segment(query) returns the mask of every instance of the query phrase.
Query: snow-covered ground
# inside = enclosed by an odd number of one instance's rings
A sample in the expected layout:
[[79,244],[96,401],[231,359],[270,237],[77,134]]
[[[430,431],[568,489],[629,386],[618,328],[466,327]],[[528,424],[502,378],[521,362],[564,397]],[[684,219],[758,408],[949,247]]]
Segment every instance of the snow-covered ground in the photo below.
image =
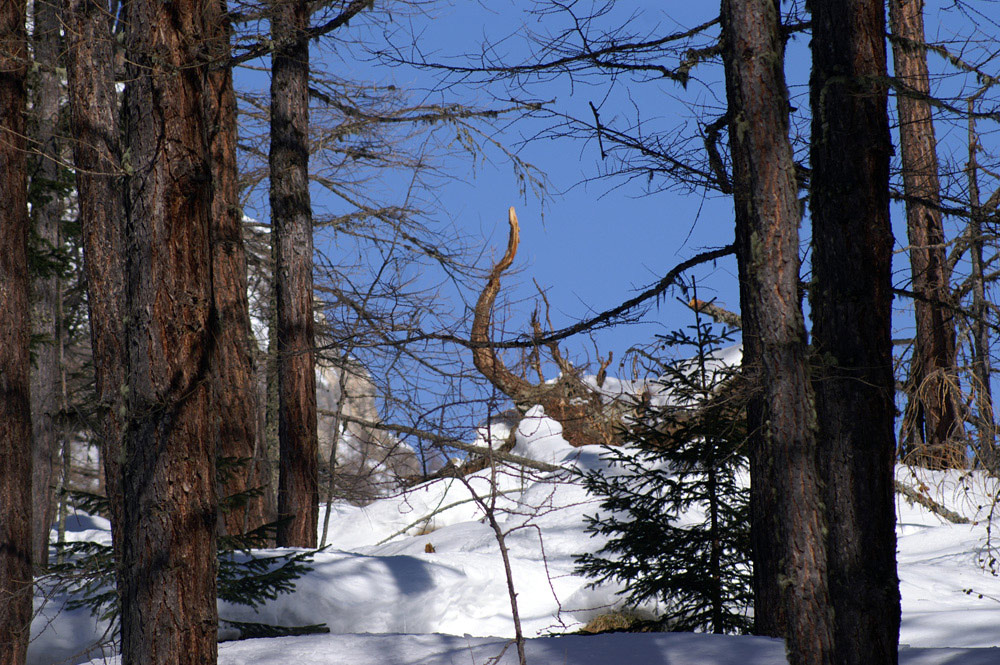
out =
[[[313,570],[298,581],[297,590],[255,610],[220,604],[221,618],[289,625],[327,623],[331,634],[220,643],[220,662],[229,665],[369,665],[485,663],[508,648],[498,663],[516,663],[510,602],[497,541],[480,505],[472,500],[472,489],[488,500],[491,473],[485,470],[466,479],[443,479],[364,507],[334,506],[330,524],[329,549],[315,556]],[[774,665],[785,663],[782,642],[763,638],[684,634],[559,635],[577,629],[619,602],[613,587],[587,589],[587,580],[574,574],[573,556],[601,545],[583,532],[583,516],[598,510],[582,488],[565,477],[506,469],[496,472],[496,519],[504,530],[524,633],[529,664],[648,663],[652,665]],[[977,523],[955,525],[900,497],[898,504],[899,568],[903,609],[901,662],[911,665],[996,665],[1000,656],[1000,579],[983,570],[989,509],[996,487],[983,476],[898,469],[899,479]],[[28,662],[38,665],[106,662],[102,652],[90,649],[104,638],[105,629],[84,610],[66,611],[61,597],[39,596]],[[593,468],[600,465],[599,449],[573,449],[562,440],[560,426],[536,411],[519,426],[514,453],[552,464]],[[107,540],[107,522],[81,515],[67,528],[74,539]]]

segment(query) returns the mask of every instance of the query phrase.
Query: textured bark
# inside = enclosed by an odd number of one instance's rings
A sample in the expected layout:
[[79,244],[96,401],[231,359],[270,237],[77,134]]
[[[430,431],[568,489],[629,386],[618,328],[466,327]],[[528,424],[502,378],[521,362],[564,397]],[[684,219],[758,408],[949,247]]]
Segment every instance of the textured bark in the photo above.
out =
[[[272,503],[275,509],[274,517],[277,518],[277,490],[279,486],[280,462],[280,449],[278,433],[279,417],[278,368],[277,337],[276,339],[277,319],[274,289],[272,285],[268,310],[269,322],[269,332],[267,346],[263,359],[264,373],[264,441],[270,474]],[[272,240],[275,235],[272,225]]]
[[308,98],[309,46],[304,31],[308,28],[309,4],[306,0],[273,3],[272,38],[275,43],[285,45],[275,50],[272,60],[271,102],[270,196],[276,299],[279,417],[278,429],[280,462],[278,500],[279,527],[276,541],[279,546],[315,547],[317,542],[318,512],[318,450],[314,363],[313,264],[312,218],[308,182]]
[[938,468],[961,468],[966,465],[965,442],[962,438],[954,316],[950,307],[950,277],[945,253],[935,135],[931,105],[927,100],[930,92],[926,50],[917,45],[924,43],[923,0],[889,0],[891,29],[896,39],[892,40],[895,77],[902,88],[896,92],[897,104],[913,291],[923,297],[914,301],[916,336],[909,379],[910,393],[903,437],[907,462]]
[[825,523],[816,461],[815,414],[807,360],[807,343],[799,293],[799,225],[801,217],[789,131],[788,96],[783,70],[784,46],[780,28],[780,12],[777,0],[722,0],[722,23],[736,218],[736,249],[740,278],[744,354],[743,369],[749,384],[758,387],[749,411],[752,531],[756,633],[785,637],[791,664],[833,663],[832,619],[826,583]]
[[32,473],[29,359],[30,318],[28,305],[29,285],[27,250],[29,230],[27,204],[27,147],[25,137],[27,42],[25,23],[25,2],[10,1],[0,2],[0,665],[22,665],[26,658],[32,609],[31,510],[31,491]]
[[128,363],[122,489],[121,640],[124,665],[211,665],[217,661],[215,444],[217,429],[212,403],[214,355],[218,332],[214,304],[211,237],[212,179],[205,100],[208,72],[205,41],[210,32],[202,0],[134,0],[124,5],[126,84],[123,106],[124,166],[126,173],[126,338]]
[[[57,275],[43,274],[32,279],[32,330],[37,339],[42,340],[35,349],[31,388],[33,449],[32,522],[38,527],[33,531],[32,548],[34,566],[44,568],[48,563],[49,528],[55,516],[56,465],[59,448],[58,412],[61,404],[60,322],[61,279]],[[56,5],[48,0],[35,0],[33,4],[33,30],[32,41],[34,61],[38,64],[32,92],[32,140],[36,150],[30,175],[31,190],[35,192],[32,208],[33,224],[40,254],[47,255],[60,244],[60,226],[64,203],[54,188],[59,178],[60,149],[57,131],[60,102],[63,94],[59,71],[61,46],[60,23]]]
[[99,432],[105,485],[110,504],[113,544],[118,552],[122,501],[120,474],[123,422],[123,397],[125,385],[124,220],[123,182],[121,178],[117,99],[113,69],[112,22],[107,0],[65,0],[63,11],[66,40],[66,60],[74,164],[76,168],[77,200],[82,233],[88,293],[89,322],[100,416]]
[[212,170],[212,252],[215,307],[217,312],[219,333],[213,374],[214,400],[219,413],[217,451],[219,458],[238,463],[225,473],[219,491],[220,499],[244,494],[242,502],[232,503],[220,517],[224,532],[231,535],[244,533],[265,524],[264,496],[248,497],[246,493],[269,483],[257,458],[257,392],[253,365],[247,285],[247,268],[242,229],[242,214],[239,202],[236,156],[236,105],[231,68],[219,65],[230,58],[230,27],[225,0],[214,0],[206,4],[206,25],[211,32],[208,43],[212,69],[209,75],[206,98]]
[[508,370],[497,354],[496,350],[490,347],[492,309],[500,289],[500,277],[513,263],[519,244],[519,221],[512,206],[508,211],[509,219],[508,245],[503,257],[494,265],[486,284],[476,303],[470,335],[471,340],[481,346],[474,346],[472,351],[474,363],[478,371],[503,393],[511,397],[516,403],[523,401],[534,388],[528,381]]
[[900,610],[895,554],[895,506],[893,498],[894,442],[894,389],[891,348],[891,253],[893,245],[889,214],[888,177],[891,146],[887,113],[884,3],[873,0],[815,0],[811,3],[813,28],[810,94],[812,111],[811,188],[813,285],[811,291],[814,342],[820,367],[814,379],[818,428],[818,446],[828,527],[828,578],[835,625],[835,662],[841,665],[872,665],[896,663]]
[[[534,385],[509,370],[491,343],[492,310],[500,288],[500,277],[513,263],[519,243],[519,225],[515,210],[512,206],[508,211],[509,221],[508,246],[504,255],[493,268],[475,306],[470,335],[474,363],[478,371],[498,390],[512,399],[522,412],[534,405],[541,405],[547,415],[562,424],[564,437],[572,446],[593,445],[620,445],[620,415],[605,405],[601,396],[583,381],[578,370],[565,360],[556,343],[546,344],[552,359],[562,372],[556,382]],[[537,338],[543,335],[536,316],[533,322]]]

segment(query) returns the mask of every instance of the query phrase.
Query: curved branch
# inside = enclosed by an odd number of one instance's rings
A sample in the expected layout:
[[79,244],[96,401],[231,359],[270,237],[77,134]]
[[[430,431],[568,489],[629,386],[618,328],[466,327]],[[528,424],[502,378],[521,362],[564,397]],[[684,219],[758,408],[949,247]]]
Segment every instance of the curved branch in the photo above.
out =
[[504,365],[490,340],[490,333],[492,309],[500,287],[500,276],[513,262],[519,243],[519,226],[514,207],[509,207],[509,223],[510,227],[506,252],[500,261],[493,267],[486,285],[476,303],[470,335],[470,340],[473,344],[473,358],[476,368],[497,388],[516,402],[532,389],[531,384],[510,372]]

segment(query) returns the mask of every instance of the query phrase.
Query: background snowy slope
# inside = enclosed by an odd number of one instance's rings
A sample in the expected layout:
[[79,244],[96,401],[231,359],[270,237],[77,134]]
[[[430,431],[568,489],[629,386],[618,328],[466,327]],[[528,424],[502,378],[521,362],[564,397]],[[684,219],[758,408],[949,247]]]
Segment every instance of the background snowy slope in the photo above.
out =
[[[222,643],[220,663],[321,665],[336,663],[480,663],[501,652],[506,639],[514,633],[499,548],[467,486],[457,479],[442,479],[393,498],[382,499],[364,507],[336,506],[331,519],[331,549],[316,555],[313,571],[298,581],[297,592],[268,603],[258,611],[222,604],[219,613],[224,619],[292,624],[327,623],[333,635]],[[600,546],[583,532],[583,515],[597,512],[597,505],[567,476],[507,470],[496,475],[498,520],[505,531],[525,635],[531,638],[574,630],[618,601],[613,587],[587,589],[587,580],[574,574],[574,555]],[[903,609],[902,644],[914,647],[992,647],[1000,645],[1000,580],[982,569],[986,524],[956,525],[902,499],[898,503],[899,564]],[[528,655],[537,663],[591,663],[628,662],[717,665],[784,663],[780,642],[757,638],[698,635],[620,635],[544,637],[530,641]],[[101,638],[104,629],[84,612],[60,612],[61,598],[50,598],[34,625],[30,662],[37,664],[87,662],[86,648]],[[984,476],[920,471],[917,476],[900,466],[898,478],[967,516],[984,518],[994,487]],[[559,425],[536,412],[518,427],[516,453],[549,463],[590,468],[600,465],[599,449],[573,449],[561,438]],[[911,649],[903,649],[903,663],[1000,663],[1000,649]],[[76,538],[107,539],[106,521],[83,517],[76,522]],[[489,470],[470,476],[469,485],[483,495],[489,495]],[[517,662],[512,647],[501,662]]]

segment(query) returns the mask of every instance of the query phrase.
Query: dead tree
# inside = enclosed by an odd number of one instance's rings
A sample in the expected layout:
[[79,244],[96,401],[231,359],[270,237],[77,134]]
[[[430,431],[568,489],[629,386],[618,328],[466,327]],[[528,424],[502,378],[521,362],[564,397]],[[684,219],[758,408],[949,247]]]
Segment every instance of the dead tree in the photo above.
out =
[[[585,383],[578,369],[574,367],[563,357],[555,343],[546,344],[546,348],[562,373],[557,381],[535,385],[508,369],[491,343],[490,332],[493,306],[500,287],[500,276],[513,262],[519,244],[519,226],[515,211],[512,206],[509,210],[509,235],[506,253],[493,268],[476,304],[470,338],[473,346],[473,357],[476,368],[497,390],[511,398],[522,413],[535,404],[541,405],[548,416],[558,421],[563,427],[563,436],[571,445],[578,446],[590,444],[614,444],[618,442],[617,419],[605,404],[600,394]],[[535,334],[540,337],[540,327],[535,319]]]
[[970,242],[971,283],[973,320],[971,324],[972,331],[973,387],[977,415],[975,423],[978,434],[977,451],[978,462],[996,475],[999,467],[996,443],[996,430],[991,382],[991,367],[988,316],[988,304],[986,296],[983,226],[991,207],[996,210],[996,192],[984,206],[981,200],[979,180],[979,166],[977,154],[982,151],[973,113],[974,104],[987,88],[983,87],[968,99],[969,114],[968,121],[968,159],[966,170],[968,184],[969,214],[967,232]]
[[889,7],[895,72],[898,86],[897,101],[907,224],[913,291],[923,297],[914,301],[916,337],[910,371],[908,403],[901,437],[907,462],[933,467],[962,468],[967,464],[958,389],[954,312],[950,304],[950,272],[945,254],[936,140],[931,107],[927,52],[924,41],[923,0],[890,0]]

